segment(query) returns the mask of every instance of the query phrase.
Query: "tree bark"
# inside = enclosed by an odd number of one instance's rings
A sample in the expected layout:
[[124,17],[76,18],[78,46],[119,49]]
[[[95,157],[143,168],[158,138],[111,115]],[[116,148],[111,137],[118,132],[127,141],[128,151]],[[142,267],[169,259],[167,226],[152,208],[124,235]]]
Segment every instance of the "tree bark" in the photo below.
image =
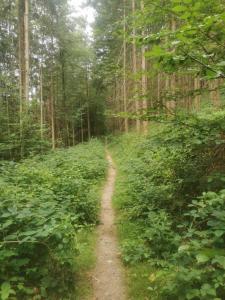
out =
[[127,80],[126,75],[127,77],[126,70],[127,51],[126,34],[126,0],[124,0],[124,25],[123,29],[124,33],[123,40],[123,77],[123,93],[124,109],[125,117],[124,121],[125,131],[127,134],[129,130],[128,125],[128,120],[127,111],[128,113],[127,106]]
[[40,72],[40,128],[41,140],[43,140],[43,128],[44,122],[43,107],[43,72],[42,67],[41,65]]
[[23,132],[23,115],[24,111],[27,106],[29,99],[29,0],[18,0],[18,12],[19,42],[18,40],[19,48],[19,66],[20,74],[19,78],[20,108],[20,142],[21,146],[20,153],[22,159],[24,155]]
[[29,98],[29,0],[19,0],[19,57],[20,75],[20,79],[21,100],[22,111],[24,102],[28,102]]
[[[148,105],[146,97],[147,97],[147,80],[146,69],[147,71],[146,64],[146,59],[145,55],[146,51],[145,45],[143,45],[142,48],[141,62],[142,68],[142,81],[141,79],[142,84],[142,88],[143,106],[143,112],[146,113],[148,108]],[[148,128],[148,123],[147,121],[143,121],[143,129],[144,133],[146,133]],[[141,10],[144,11],[144,1],[141,1]],[[143,39],[145,36],[145,32],[143,29],[142,34]]]
[[[139,118],[140,108],[140,104],[138,94],[138,86],[136,78],[134,80],[134,95],[135,101],[136,119],[136,129],[139,133],[141,126],[140,120]],[[132,47],[133,65],[133,75],[136,76],[137,74],[137,56],[136,37],[136,28],[134,24],[133,29],[133,43]],[[136,8],[136,0],[132,0],[132,10],[133,16],[135,16]]]
[[199,111],[200,110],[201,102],[201,95],[200,95],[198,90],[199,90],[201,86],[200,85],[200,81],[199,77],[196,77],[194,80],[194,90],[198,92],[197,93],[194,98],[194,106],[195,110]]
[[[175,97],[176,89],[176,75],[174,72],[171,76],[171,86],[170,86],[173,97]],[[170,100],[170,106],[169,104],[170,110],[170,111],[174,111],[176,107],[176,101],[174,100]],[[171,24],[171,28],[172,32],[175,32],[176,30],[176,22],[174,18],[172,18]]]
[[90,116],[89,100],[89,78],[88,69],[87,67],[86,78],[86,88],[87,104],[87,119],[88,139],[89,141],[91,138],[91,131]]
[[221,100],[219,91],[218,87],[219,89],[219,83],[218,79],[214,79],[216,80],[211,80],[209,83],[210,91],[211,89],[210,94],[211,100],[214,106],[216,107],[220,107],[221,103]]
[[50,95],[51,111],[51,130],[52,146],[53,151],[56,147],[55,129],[55,111],[54,94],[53,77],[52,73],[51,75],[51,90]]

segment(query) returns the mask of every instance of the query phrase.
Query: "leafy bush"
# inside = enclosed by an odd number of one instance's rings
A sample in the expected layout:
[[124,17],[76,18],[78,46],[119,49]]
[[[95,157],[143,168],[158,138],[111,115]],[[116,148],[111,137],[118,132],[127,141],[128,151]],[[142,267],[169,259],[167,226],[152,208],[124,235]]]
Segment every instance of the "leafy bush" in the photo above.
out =
[[[225,189],[218,193],[209,192],[204,194],[198,200],[194,200],[190,206],[190,211],[186,214],[189,219],[187,227],[182,237],[182,242],[177,252],[172,259],[177,266],[172,265],[165,272],[159,272],[155,280],[156,285],[153,284],[153,287],[161,291],[161,296],[170,299],[178,299],[182,294],[185,299],[224,299],[225,295],[225,252],[224,248],[225,244],[225,216],[224,212],[225,206]],[[161,287],[162,276],[167,278],[166,284]]]
[[96,224],[98,217],[98,196],[96,187],[104,177],[106,166],[103,146],[95,140],[90,143],[66,150],[57,151],[48,155],[26,160],[20,163],[5,162],[1,163],[0,198],[0,262],[1,266],[0,273],[0,299],[44,299],[59,299],[60,295],[64,295],[65,299],[71,299],[69,295],[73,293],[75,264],[75,258],[79,251],[79,246],[76,240],[76,233],[81,227]]
[[138,240],[135,239],[135,234],[122,238],[122,251],[124,259],[127,263],[145,262],[159,269],[151,276],[149,289],[151,298],[160,299],[224,299],[224,280],[225,272],[223,268],[224,254],[223,250],[225,245],[224,234],[224,190],[225,166],[225,111],[210,112],[206,111],[190,117],[179,115],[160,126],[151,124],[151,135],[139,137],[132,135],[121,137],[112,143],[112,148],[117,159],[119,168],[123,175],[128,195],[119,207],[121,212],[121,225],[125,222],[132,224],[131,226],[138,235]]

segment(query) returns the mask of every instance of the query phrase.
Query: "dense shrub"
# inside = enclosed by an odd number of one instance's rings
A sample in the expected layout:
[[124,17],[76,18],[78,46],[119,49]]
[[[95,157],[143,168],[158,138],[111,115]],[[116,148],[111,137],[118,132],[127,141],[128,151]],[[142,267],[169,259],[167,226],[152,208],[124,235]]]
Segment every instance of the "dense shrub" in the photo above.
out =
[[48,155],[26,160],[20,163],[6,162],[1,162],[0,199],[0,277],[1,287],[0,291],[1,299],[74,299],[68,295],[73,294],[72,287],[77,283],[74,283],[75,258],[79,251],[79,246],[76,240],[76,233],[81,227],[96,224],[98,217],[98,196],[96,188],[99,183],[104,177],[106,166],[103,146],[95,140],[90,143],[66,150],[57,151]]
[[[129,222],[136,233],[123,239],[122,244],[123,259],[128,263],[147,262],[159,269],[150,277],[149,289],[151,297],[162,299],[225,299],[225,272],[224,265],[225,253],[223,249],[225,245],[224,204],[224,190],[225,166],[225,114],[222,110],[218,112],[206,112],[188,117],[178,116],[172,121],[159,125],[152,124],[150,136],[138,137],[130,135],[118,139],[111,145],[120,169],[124,176],[124,182],[128,195],[120,205],[122,216],[122,222]],[[139,236],[135,241],[135,234]]]

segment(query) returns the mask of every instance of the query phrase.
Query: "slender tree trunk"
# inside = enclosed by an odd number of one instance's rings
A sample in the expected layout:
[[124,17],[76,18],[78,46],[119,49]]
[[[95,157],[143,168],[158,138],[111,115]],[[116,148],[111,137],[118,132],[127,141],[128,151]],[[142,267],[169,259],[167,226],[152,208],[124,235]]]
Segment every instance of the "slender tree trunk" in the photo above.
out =
[[124,30],[123,45],[123,82],[123,95],[124,105],[125,121],[124,119],[125,130],[126,134],[129,130],[128,124],[128,120],[127,111],[128,113],[127,106],[127,80],[126,75],[127,77],[126,71],[126,67],[127,67],[126,63],[127,59],[127,51],[126,34],[126,0],[124,0],[124,25],[123,32]]
[[43,72],[42,67],[41,65],[40,72],[40,128],[41,140],[43,140],[43,130],[44,122],[43,107]]
[[[135,78],[134,81],[134,95],[135,101],[136,119],[136,129],[139,133],[141,125],[139,117],[140,109],[140,104],[138,94],[138,86],[136,78]],[[136,37],[136,29],[134,24],[133,26],[133,47],[132,51],[133,59],[133,73],[135,77],[136,77],[137,73],[137,56]],[[133,16],[135,16],[136,8],[136,0],[132,0],[132,8]]]
[[[171,76],[171,88],[170,86],[172,94],[175,98],[176,88],[176,75],[174,72]],[[170,110],[173,111],[174,111],[176,107],[176,103],[175,100],[170,100]],[[174,33],[176,30],[176,22],[174,18],[172,19],[171,28]]]
[[81,120],[80,118],[81,126],[81,141],[83,144],[84,140],[84,135],[83,122],[83,116],[81,111]]
[[91,132],[90,117],[89,101],[89,80],[88,73],[88,69],[87,67],[86,80],[86,87],[87,103],[87,119],[88,135],[88,140],[92,139],[91,138]]
[[[144,113],[146,113],[148,108],[147,99],[146,100],[147,94],[147,80],[146,69],[147,71],[146,64],[146,59],[145,55],[146,51],[145,45],[143,45],[142,48],[141,64],[142,66],[142,89],[143,105],[143,109]],[[148,123],[147,121],[143,121],[143,129],[144,133],[146,133],[148,128]],[[144,1],[141,1],[141,10],[144,11]],[[143,29],[142,34],[143,39],[145,36],[145,32]]]
[[70,125],[69,121],[66,120],[66,128],[67,142],[67,146],[70,147],[70,126],[68,125]]
[[28,104],[29,96],[29,0],[18,0],[18,19],[19,25],[18,23],[19,31],[19,60],[20,78],[19,82],[20,98],[20,143],[21,147],[20,148],[20,153],[22,159],[24,155],[23,126],[23,117],[24,111]]
[[216,107],[220,107],[221,103],[221,101],[220,94],[218,89],[219,87],[219,83],[218,79],[214,79],[216,80],[211,80],[209,83],[210,91],[211,89],[210,94],[211,100],[214,106]]
[[[29,98],[29,0],[19,0],[19,54],[20,76],[20,80],[21,98],[21,103],[28,102]],[[23,109],[23,104],[21,104],[22,106],[22,111]]]
[[[117,114],[120,110],[119,103],[119,85],[117,77],[115,80],[115,92],[116,108],[116,112]],[[118,131],[119,130],[120,122],[119,118],[117,116],[115,123],[116,121],[116,131]]]
[[89,104],[88,102],[87,109],[87,119],[88,133],[88,139],[90,142],[91,136],[91,128],[90,117],[90,113]]
[[166,110],[166,114],[169,115],[170,113],[170,101],[168,101],[168,96],[170,89],[170,78],[168,74],[166,74],[165,86],[166,92],[166,97],[165,95],[166,99],[165,104]]
[[[9,101],[7,97],[6,106],[7,120],[7,127],[8,135],[8,139],[10,139],[10,133],[11,135],[10,128],[10,116],[9,105]],[[10,148],[9,152],[10,156],[10,159],[12,159],[12,152]]]
[[159,72],[157,75],[157,98],[158,106],[158,110],[160,113],[161,105],[161,75]]
[[201,102],[201,95],[200,95],[198,90],[200,89],[200,81],[199,77],[196,77],[194,80],[194,90],[198,92],[197,93],[194,98],[194,109],[198,111],[200,110]]
[[73,136],[73,146],[75,146],[75,124],[73,124],[72,134]]
[[54,91],[53,80],[53,76],[51,73],[51,91],[50,95],[51,111],[51,128],[52,144],[52,149],[54,150],[56,147],[55,129],[55,112],[54,95]]
[[67,98],[66,87],[66,78],[65,67],[66,69],[65,60],[65,54],[63,48],[60,53],[61,65],[61,71],[62,89],[62,107],[63,115],[62,126],[66,129],[65,132],[65,137],[64,141],[66,146],[69,146],[69,140],[68,129],[67,114],[68,112],[67,107],[66,96]]

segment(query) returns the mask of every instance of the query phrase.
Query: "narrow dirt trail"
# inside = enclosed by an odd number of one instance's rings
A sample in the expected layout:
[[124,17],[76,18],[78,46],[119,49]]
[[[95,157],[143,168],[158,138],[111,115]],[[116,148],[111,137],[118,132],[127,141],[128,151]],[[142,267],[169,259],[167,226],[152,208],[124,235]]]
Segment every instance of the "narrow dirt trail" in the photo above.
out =
[[107,153],[107,159],[109,162],[108,178],[103,193],[102,197],[101,212],[101,224],[98,229],[97,256],[97,263],[93,275],[94,296],[93,300],[125,300],[126,298],[125,288],[123,276],[123,272],[120,260],[116,234],[116,229],[114,223],[115,218],[113,209],[112,204],[112,198],[114,190],[115,181],[116,177],[116,170],[113,163],[112,159],[109,153]]

